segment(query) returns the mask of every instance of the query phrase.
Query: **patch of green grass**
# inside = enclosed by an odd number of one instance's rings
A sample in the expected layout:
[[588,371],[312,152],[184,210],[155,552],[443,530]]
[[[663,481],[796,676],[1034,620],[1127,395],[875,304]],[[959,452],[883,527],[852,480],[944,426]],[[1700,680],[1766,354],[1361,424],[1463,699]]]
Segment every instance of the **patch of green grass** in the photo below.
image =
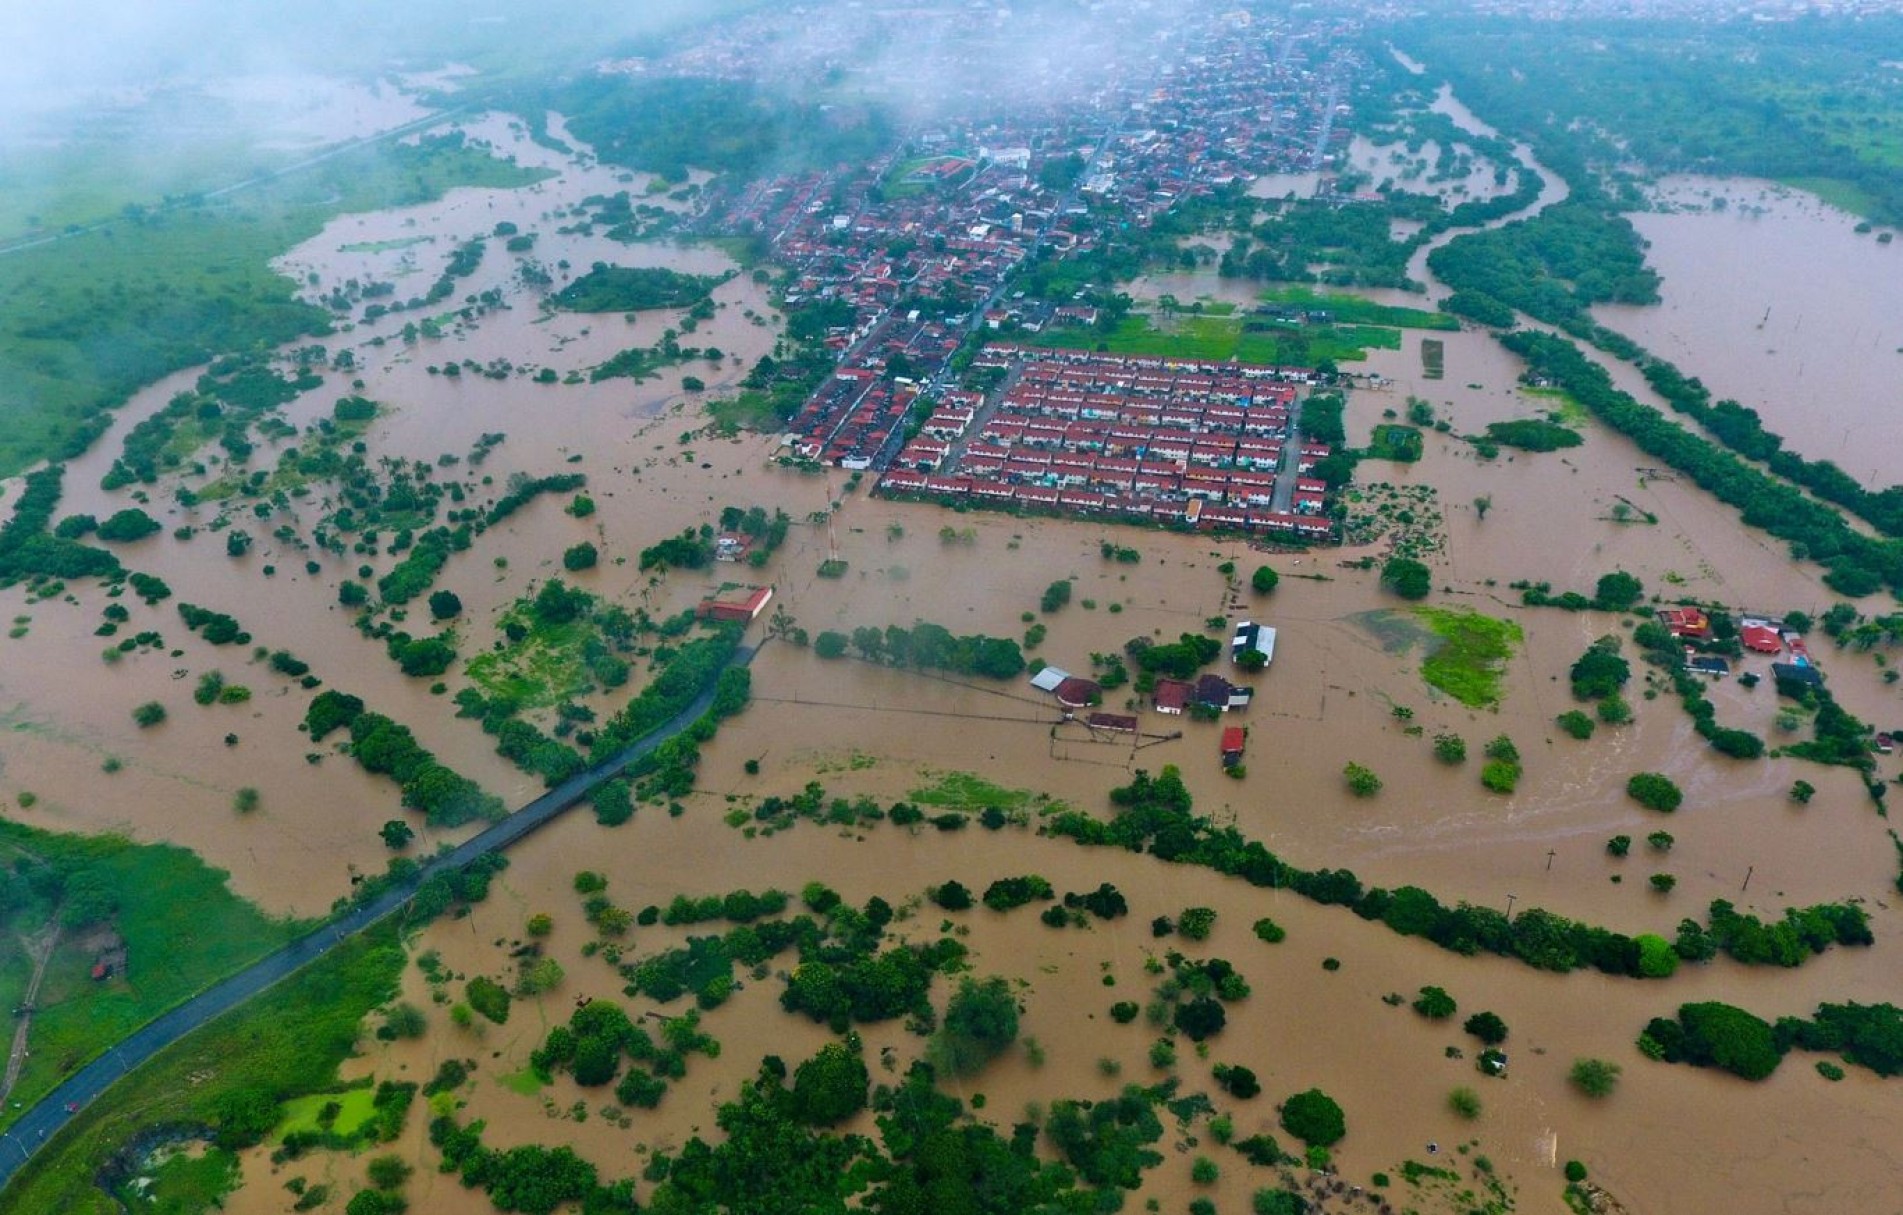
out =
[[1423,607],[1413,611],[1441,641],[1425,659],[1420,670],[1426,682],[1473,709],[1497,706],[1506,661],[1524,638],[1519,624],[1486,616],[1473,611]]
[[1862,218],[1868,219],[1878,215],[1880,203],[1873,195],[1854,183],[1840,179],[1812,177],[1779,178],[1780,184],[1809,193],[1830,205]]
[[[309,923],[272,918],[230,891],[225,872],[209,867],[190,851],[171,845],[138,845],[121,837],[60,835],[0,822],[0,841],[68,872],[93,871],[117,897],[119,908],[112,921],[128,949],[127,975],[99,982],[89,976],[96,957],[85,947],[86,930],[68,929],[46,972],[31,1030],[31,1050],[7,1109],[0,1111],[0,1127],[17,1117],[12,1101],[28,1106],[68,1074],[141,1025],[292,938]],[[10,965],[2,977],[12,980],[18,968]]]
[[1204,314],[1182,314],[1164,319],[1135,314],[1124,318],[1113,332],[1106,335],[1095,330],[1053,330],[1037,336],[1033,344],[1048,347],[1094,349],[1101,343],[1109,353],[1214,360],[1236,359],[1247,363],[1310,366],[1325,358],[1338,363],[1365,359],[1367,348],[1400,349],[1401,337],[1397,329],[1363,325],[1271,325],[1251,331],[1243,317]]
[[1004,788],[974,774],[963,772],[931,773],[936,778],[933,784],[911,790],[908,797],[919,805],[947,809],[976,811],[995,806],[1008,812],[1024,811],[1039,807],[1059,805],[1045,795],[1028,790]]
[[1332,313],[1339,323],[1452,331],[1459,328],[1458,318],[1443,312],[1380,304],[1356,295],[1318,292],[1300,285],[1264,290],[1259,297],[1266,303],[1297,307],[1308,311],[1325,310]]
[[1539,399],[1547,404],[1549,417],[1552,421],[1577,428],[1586,425],[1591,419],[1591,414],[1570,394],[1559,388],[1544,388],[1522,387],[1518,391],[1527,396]]
[[588,610],[573,620],[556,623],[545,621],[536,613],[532,596],[519,599],[502,617],[501,628],[517,625],[523,632],[520,640],[509,641],[505,632],[502,647],[471,657],[465,665],[466,674],[488,697],[511,699],[525,709],[547,708],[594,692],[616,676],[619,648],[604,635],[599,621],[602,605],[598,597],[590,596]]
[[127,1211],[135,1215],[197,1215],[223,1209],[225,1197],[236,1188],[240,1180],[239,1161],[233,1153],[216,1148],[194,1151],[177,1151],[167,1156],[148,1173],[120,1188],[119,1195]]
[[118,1204],[93,1183],[105,1161],[140,1133],[163,1125],[208,1124],[221,1097],[236,1091],[261,1090],[282,1101],[338,1087],[338,1065],[354,1051],[367,1012],[395,997],[404,959],[393,924],[385,924],[338,946],[317,963],[167,1049],[72,1119],[15,1178],[0,1198],[0,1215],[59,1211],[63,1215],[118,1215]]
[[365,1085],[341,1092],[317,1093],[287,1101],[283,1110],[283,1120],[273,1133],[272,1140],[281,1142],[287,1135],[296,1132],[314,1132],[322,1129],[319,1120],[320,1111],[329,1103],[335,1102],[342,1108],[329,1130],[341,1136],[351,1136],[375,1116],[374,1087]]
[[546,1087],[547,1083],[538,1076],[533,1068],[526,1068],[498,1077],[498,1081],[504,1088],[513,1093],[524,1096],[533,1096]]
[[773,407],[772,399],[766,393],[755,390],[745,390],[734,396],[709,401],[703,406],[711,422],[720,429],[730,431],[747,430],[764,433],[780,430],[785,423]]

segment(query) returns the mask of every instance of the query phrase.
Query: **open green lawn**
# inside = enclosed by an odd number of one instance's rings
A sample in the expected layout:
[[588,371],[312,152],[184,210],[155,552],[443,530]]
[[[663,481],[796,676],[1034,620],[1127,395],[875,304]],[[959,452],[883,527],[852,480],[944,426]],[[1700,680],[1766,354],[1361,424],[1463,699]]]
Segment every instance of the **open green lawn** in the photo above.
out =
[[72,453],[88,441],[102,411],[114,408],[145,383],[226,352],[288,341],[328,325],[326,312],[295,300],[292,282],[272,272],[267,262],[317,232],[333,215],[424,202],[455,186],[517,187],[544,176],[447,139],[414,146],[367,147],[213,204],[116,222],[105,228],[0,258],[0,476],[9,476],[39,460]]
[[1364,360],[1368,348],[1400,349],[1400,332],[1392,328],[1362,325],[1274,325],[1255,331],[1247,330],[1243,317],[1180,314],[1171,317],[1127,316],[1110,335],[1091,329],[1052,330],[1035,337],[1038,346],[1091,349],[1101,346],[1110,353],[1156,355],[1169,357],[1308,367],[1326,358],[1337,363]]
[[[96,957],[85,946],[87,928],[67,929],[44,978],[31,1031],[31,1052],[7,1109],[0,1111],[0,1128],[17,1116],[12,1101],[28,1106],[71,1071],[154,1017],[290,939],[307,925],[268,917],[230,891],[225,872],[206,866],[193,852],[170,845],[137,845],[122,838],[58,835],[0,822],[0,843],[41,858],[66,871],[91,870],[117,896],[119,908],[111,921],[125,941],[129,958],[128,975],[95,982],[89,976]],[[16,959],[0,969],[0,988],[17,995],[29,974]],[[43,922],[43,915],[25,919],[29,932]]]
[[394,926],[386,924],[339,946],[318,963],[168,1049],[75,1117],[0,1194],[0,1215],[120,1215],[117,1203],[92,1182],[104,1163],[137,1134],[158,1126],[209,1122],[220,1098],[235,1091],[260,1090],[282,1101],[336,1088],[338,1066],[355,1048],[367,1012],[394,997],[404,958]]
[[1522,628],[1512,621],[1497,619],[1468,610],[1421,607],[1414,612],[1440,640],[1420,667],[1424,680],[1472,709],[1498,706],[1506,662],[1523,640]]

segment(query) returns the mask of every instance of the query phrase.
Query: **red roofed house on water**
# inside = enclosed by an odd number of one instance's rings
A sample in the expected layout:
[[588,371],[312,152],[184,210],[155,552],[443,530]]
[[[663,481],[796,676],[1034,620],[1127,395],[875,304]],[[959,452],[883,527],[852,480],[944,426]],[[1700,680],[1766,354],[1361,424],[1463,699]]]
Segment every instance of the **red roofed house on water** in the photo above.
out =
[[1752,624],[1743,626],[1740,633],[1741,641],[1745,648],[1764,654],[1780,654],[1784,649],[1781,634],[1777,629],[1763,625]]
[[1676,638],[1694,640],[1709,640],[1712,634],[1709,618],[1702,610],[1695,608],[1669,608],[1658,611],[1658,618]]
[[774,595],[771,587],[761,587],[732,592],[726,596],[707,599],[700,604],[696,613],[703,618],[724,622],[748,623],[757,617]]
[[1153,693],[1155,708],[1159,713],[1177,715],[1184,714],[1194,692],[1194,686],[1185,681],[1168,678],[1160,678],[1156,681]]
[[1060,705],[1067,709],[1078,709],[1102,702],[1102,689],[1096,682],[1078,677],[1072,676],[1064,679],[1054,689],[1053,694]]
[[1221,732],[1220,751],[1222,766],[1226,768],[1234,767],[1242,761],[1246,743],[1246,733],[1242,727],[1227,727]]

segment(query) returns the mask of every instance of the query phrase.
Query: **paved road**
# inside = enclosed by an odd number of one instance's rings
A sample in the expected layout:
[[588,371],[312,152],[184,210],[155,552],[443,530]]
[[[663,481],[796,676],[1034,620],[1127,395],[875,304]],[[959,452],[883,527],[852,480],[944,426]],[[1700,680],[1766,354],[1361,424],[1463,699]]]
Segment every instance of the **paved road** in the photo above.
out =
[[[0,1138],[0,1193],[14,1174],[54,1134],[108,1087],[167,1046],[315,961],[336,945],[400,910],[415,891],[413,886],[396,888],[328,922],[154,1020],[120,1042],[47,1094]],[[686,729],[711,707],[716,690],[711,684],[685,711],[614,759],[567,780],[489,828],[424,866],[418,882],[512,845],[560,815],[593,790]],[[731,660],[734,665],[748,664],[757,648],[743,645]]]

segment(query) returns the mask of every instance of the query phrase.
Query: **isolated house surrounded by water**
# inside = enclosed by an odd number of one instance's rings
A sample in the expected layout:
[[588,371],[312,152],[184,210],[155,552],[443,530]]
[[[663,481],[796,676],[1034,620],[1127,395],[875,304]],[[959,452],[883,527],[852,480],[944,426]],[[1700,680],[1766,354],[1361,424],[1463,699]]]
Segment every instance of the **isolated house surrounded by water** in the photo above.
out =
[[1231,661],[1241,665],[1249,653],[1253,652],[1262,654],[1262,662],[1264,667],[1273,661],[1277,632],[1273,627],[1245,621],[1238,623],[1231,645]]
[[759,615],[774,595],[771,587],[754,588],[740,588],[702,601],[697,610],[700,618],[723,622],[749,623]]
[[1191,701],[1195,690],[1193,685],[1185,681],[1169,678],[1158,678],[1153,689],[1153,700],[1156,711],[1163,714],[1182,715]]
[[1251,689],[1234,685],[1214,674],[1205,674],[1196,682],[1193,697],[1193,703],[1220,713],[1247,708],[1254,696]]

